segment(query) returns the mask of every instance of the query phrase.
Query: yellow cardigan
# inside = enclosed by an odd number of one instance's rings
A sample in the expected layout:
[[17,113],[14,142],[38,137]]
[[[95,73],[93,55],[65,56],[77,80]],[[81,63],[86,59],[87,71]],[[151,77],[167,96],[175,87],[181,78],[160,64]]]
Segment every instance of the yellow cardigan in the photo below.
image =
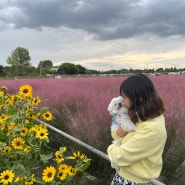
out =
[[113,144],[110,145],[107,150],[110,161],[119,167],[118,174],[122,177],[133,182],[140,183],[148,183],[152,179],[159,177],[161,171],[162,165],[162,155],[167,135],[165,125],[164,115],[157,116],[158,117],[144,121],[139,121],[136,125],[136,131],[128,133],[123,139],[121,146],[117,146]]

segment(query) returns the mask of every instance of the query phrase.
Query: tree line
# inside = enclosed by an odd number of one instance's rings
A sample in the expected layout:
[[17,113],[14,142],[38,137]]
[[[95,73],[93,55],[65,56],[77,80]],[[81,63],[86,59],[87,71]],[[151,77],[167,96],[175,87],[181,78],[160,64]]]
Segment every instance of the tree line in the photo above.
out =
[[59,75],[91,75],[96,74],[94,75],[103,74],[120,74],[141,73],[163,73],[176,72],[180,72],[185,71],[185,68],[181,69],[173,68],[159,68],[155,70],[153,69],[143,69],[145,70],[137,69],[130,69],[110,70],[106,71],[90,70],[80,65],[76,65],[72,63],[68,62],[62,63],[61,65],[57,66],[53,66],[53,62],[50,60],[43,60],[39,62],[37,67],[33,67],[30,61],[31,61],[31,57],[27,48],[18,47],[13,51],[11,52],[10,56],[8,56],[6,61],[9,66],[6,66],[0,65],[0,76],[14,77],[19,76],[39,76],[52,75],[50,76]]

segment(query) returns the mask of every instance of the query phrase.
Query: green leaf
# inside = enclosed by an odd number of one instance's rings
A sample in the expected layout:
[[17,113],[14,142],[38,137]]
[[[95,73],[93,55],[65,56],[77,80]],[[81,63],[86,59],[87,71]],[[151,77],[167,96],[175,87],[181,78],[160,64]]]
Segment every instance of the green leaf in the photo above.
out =
[[87,162],[79,165],[78,168],[82,170],[83,171],[84,171],[88,168],[90,164],[90,160]]
[[5,104],[3,107],[3,109],[7,110],[10,109],[15,109],[15,106],[10,104]]
[[5,133],[1,133],[0,131],[0,140],[5,140],[7,137]]
[[40,184],[44,184],[46,183],[42,181],[40,177],[35,177],[36,181],[36,183]]
[[97,179],[96,177],[91,175],[92,174],[86,173],[84,173],[85,177],[86,178],[90,180],[91,181],[93,181]]
[[27,107],[33,107],[31,108],[35,107],[33,104],[29,103],[25,103],[23,106],[24,108]]
[[11,129],[16,132],[18,131],[21,131],[22,129],[22,127],[18,128],[15,127]]
[[8,114],[13,115],[19,112],[18,111],[18,110],[14,108],[15,109],[9,109],[7,112]]
[[42,114],[48,111],[50,109],[48,107],[44,107],[40,109],[40,113]]
[[16,175],[16,176],[20,176],[20,177],[25,175],[26,174],[26,170],[24,166],[25,165],[23,165],[19,163],[15,163],[12,168],[14,172]]
[[11,120],[14,121],[19,118],[19,112],[16,113],[11,116]]
[[57,181],[55,185],[61,185],[61,182],[59,180],[58,183]]
[[49,159],[51,159],[53,157],[53,153],[50,153],[50,154],[42,156],[41,159],[41,160],[45,165],[47,163]]

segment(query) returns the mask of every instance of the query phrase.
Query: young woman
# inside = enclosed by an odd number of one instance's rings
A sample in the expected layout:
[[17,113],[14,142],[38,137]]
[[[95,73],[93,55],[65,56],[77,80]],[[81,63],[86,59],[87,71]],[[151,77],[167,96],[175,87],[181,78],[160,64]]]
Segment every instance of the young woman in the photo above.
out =
[[123,81],[120,87],[120,94],[124,99],[124,103],[127,107],[129,116],[132,122],[136,123],[136,131],[128,133],[126,133],[120,126],[116,132],[118,137],[123,137],[121,145],[117,146],[113,144],[110,145],[107,150],[110,161],[119,167],[113,179],[111,185],[151,185],[150,180],[159,177],[161,171],[162,165],[162,155],[167,135],[166,133],[165,122],[163,114],[165,110],[164,105],[162,100],[157,93],[151,80],[146,76],[142,74],[138,74],[129,77]]

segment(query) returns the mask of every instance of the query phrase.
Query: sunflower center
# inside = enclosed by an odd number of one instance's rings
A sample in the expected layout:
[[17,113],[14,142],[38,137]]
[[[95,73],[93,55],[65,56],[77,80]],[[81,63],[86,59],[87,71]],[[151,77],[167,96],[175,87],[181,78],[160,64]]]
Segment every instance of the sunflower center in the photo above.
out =
[[44,133],[41,133],[40,136],[44,136]]
[[45,114],[46,117],[49,117],[49,114]]
[[24,89],[23,92],[23,93],[27,94],[25,93],[28,93],[28,89]]
[[59,174],[59,177],[63,176],[63,173],[61,171]]
[[71,174],[73,171],[73,169],[70,169]]
[[80,160],[80,156],[76,156],[75,158],[76,160]]
[[7,180],[9,179],[9,175],[5,175],[4,179]]
[[20,146],[21,144],[18,140],[16,143],[17,146]]
[[48,178],[52,177],[52,173],[50,171],[47,175]]

